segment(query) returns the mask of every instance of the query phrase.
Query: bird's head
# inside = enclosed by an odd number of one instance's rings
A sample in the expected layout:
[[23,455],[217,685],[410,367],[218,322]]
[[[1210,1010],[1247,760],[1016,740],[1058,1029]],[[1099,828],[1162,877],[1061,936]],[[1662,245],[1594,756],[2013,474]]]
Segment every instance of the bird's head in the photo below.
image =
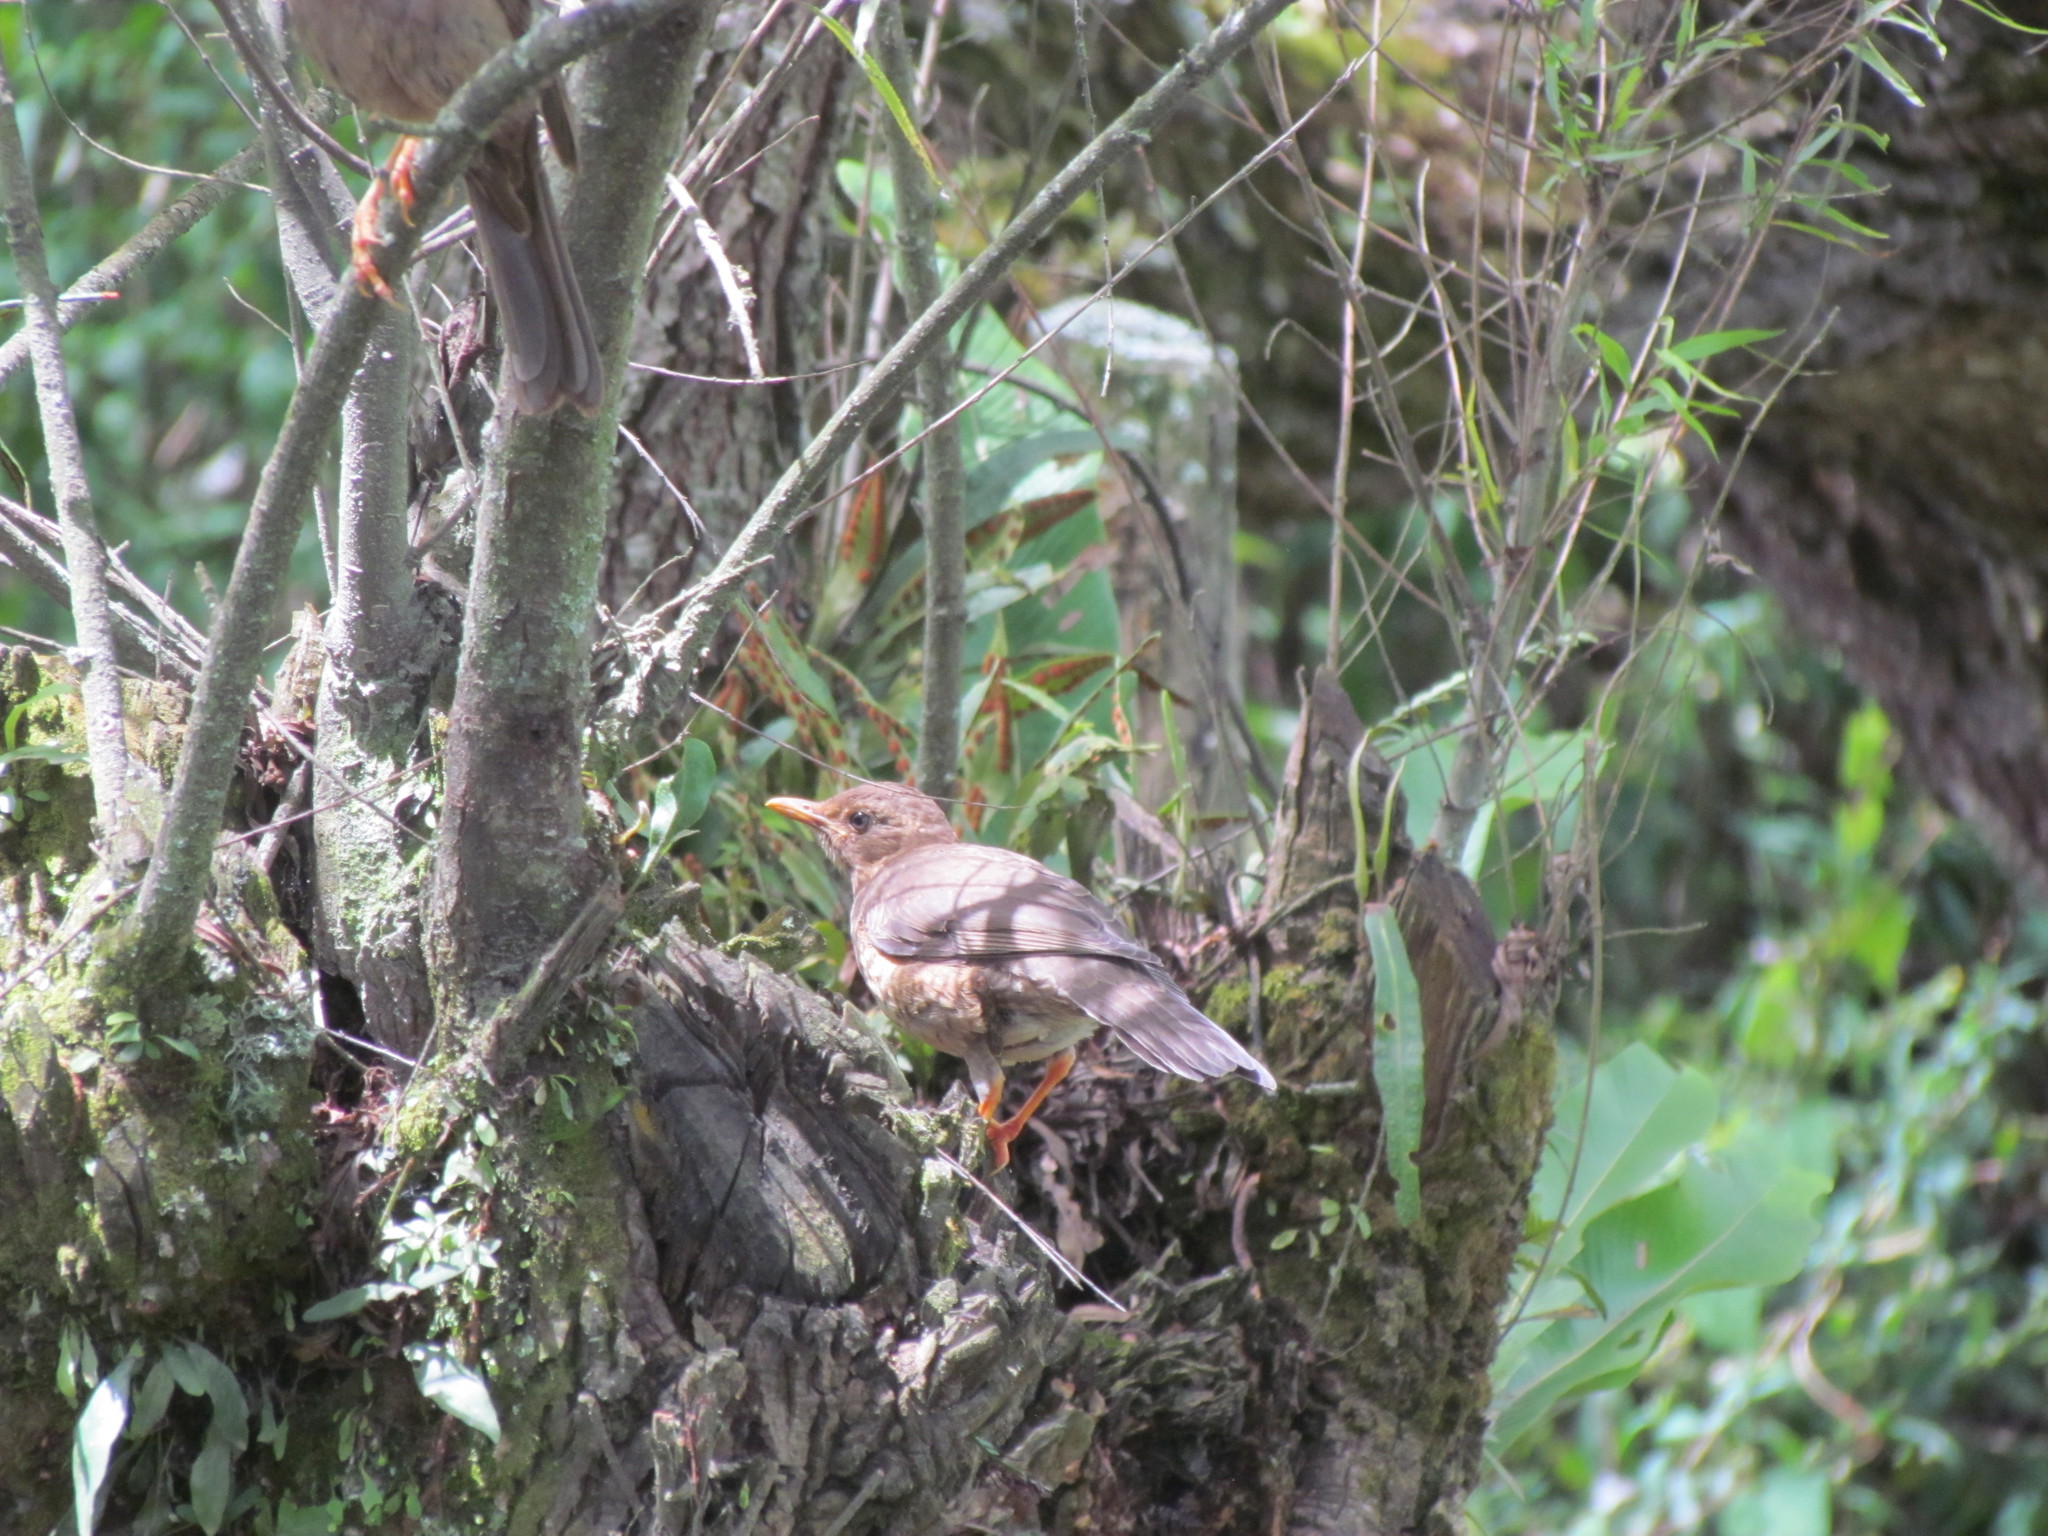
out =
[[926,844],[957,842],[957,836],[939,803],[908,785],[863,783],[820,802],[779,796],[766,801],[767,807],[815,829],[829,854],[857,878],[903,851]]

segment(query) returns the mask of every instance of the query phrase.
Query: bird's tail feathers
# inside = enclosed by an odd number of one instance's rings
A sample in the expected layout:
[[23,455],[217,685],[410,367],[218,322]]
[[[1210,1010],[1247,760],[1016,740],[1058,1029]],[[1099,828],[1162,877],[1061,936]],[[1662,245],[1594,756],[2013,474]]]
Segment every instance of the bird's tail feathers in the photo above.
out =
[[1270,1092],[1277,1086],[1272,1073],[1224,1030],[1198,1010],[1163,973],[1106,960],[1089,967],[1082,978],[1062,977],[1062,991],[1091,1017],[1110,1028],[1135,1055],[1157,1069],[1201,1082],[1232,1075],[1243,1077]]
[[471,200],[482,251],[504,337],[508,366],[503,378],[516,412],[542,415],[566,401],[588,415],[601,404],[604,380],[588,313],[578,287],[546,180],[538,165],[534,164],[536,198],[529,230],[519,230],[472,185]]

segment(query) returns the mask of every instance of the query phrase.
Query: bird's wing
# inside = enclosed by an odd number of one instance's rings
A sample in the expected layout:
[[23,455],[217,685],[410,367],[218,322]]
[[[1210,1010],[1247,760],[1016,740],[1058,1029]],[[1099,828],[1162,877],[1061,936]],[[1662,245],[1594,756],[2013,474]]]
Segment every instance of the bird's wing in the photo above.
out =
[[852,919],[874,947],[899,960],[996,962],[1112,1029],[1138,1057],[1161,1070],[1202,1081],[1236,1073],[1272,1090],[1272,1074],[1189,1001],[1156,956],[1123,931],[1111,910],[1079,884],[1008,850],[953,843],[914,851],[891,861],[863,884]]
[[1079,884],[1009,850],[969,844],[947,844],[918,849],[893,859],[862,884],[852,918],[876,948],[898,960],[967,960],[1043,954],[1101,956],[1135,963],[1157,965],[1151,953],[1122,931],[1112,911]]

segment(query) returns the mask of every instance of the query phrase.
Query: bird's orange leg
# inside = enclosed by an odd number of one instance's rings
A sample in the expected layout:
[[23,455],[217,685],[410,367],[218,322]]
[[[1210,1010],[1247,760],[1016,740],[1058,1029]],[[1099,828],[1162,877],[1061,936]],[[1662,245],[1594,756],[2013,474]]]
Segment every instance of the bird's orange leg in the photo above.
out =
[[353,220],[351,244],[351,265],[358,283],[364,290],[395,303],[395,297],[376,265],[374,251],[382,242],[377,233],[377,217],[386,180],[390,182],[398,198],[405,218],[411,223],[414,198],[412,166],[420,141],[409,135],[400,138],[384,168],[373,178],[370,187],[357,207]]
[[387,171],[394,191],[398,196],[403,214],[408,224],[412,223],[415,194],[413,178],[413,165],[421,145],[421,139],[407,135],[400,137],[387,164]]
[[[1053,1091],[1071,1071],[1076,1059],[1074,1050],[1068,1049],[1051,1058],[1039,1083],[1018,1113],[1008,1120],[988,1125],[988,1137],[995,1150],[995,1166],[999,1169],[1008,1165],[1010,1158],[1010,1145]],[[983,1115],[993,1122],[992,1107],[984,1103]]]

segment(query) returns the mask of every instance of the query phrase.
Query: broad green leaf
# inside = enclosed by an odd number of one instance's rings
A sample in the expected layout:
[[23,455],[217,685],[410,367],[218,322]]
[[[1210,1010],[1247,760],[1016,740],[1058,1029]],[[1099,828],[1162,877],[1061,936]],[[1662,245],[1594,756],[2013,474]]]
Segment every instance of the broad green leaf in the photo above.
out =
[[203,1345],[191,1343],[186,1346],[189,1359],[197,1365],[205,1378],[205,1394],[213,1405],[208,1434],[209,1441],[218,1437],[236,1455],[247,1446],[250,1409],[239,1381],[227,1365]]
[[1505,1448],[1537,1424],[1560,1398],[1632,1376],[1655,1345],[1680,1300],[1696,1293],[1742,1286],[1779,1284],[1797,1273],[1818,1227],[1812,1208],[1829,1186],[1826,1178],[1790,1164],[1759,1137],[1731,1147],[1722,1160],[1693,1162],[1676,1179],[1598,1216],[1585,1231],[1578,1270],[1599,1316],[1558,1318],[1544,1327],[1497,1390],[1496,1448]]
[[410,1282],[371,1282],[352,1287],[306,1309],[301,1315],[302,1321],[318,1322],[336,1319],[353,1314],[372,1302],[393,1299],[415,1293],[421,1287]]
[[229,1498],[233,1488],[232,1465],[233,1455],[225,1442],[210,1434],[190,1469],[190,1502],[194,1520],[208,1536],[216,1536],[225,1518]]
[[1743,1488],[1728,1500],[1715,1521],[1719,1536],[1828,1536],[1831,1529],[1831,1484],[1826,1472],[1779,1465],[1763,1471],[1753,1486]]
[[683,747],[684,762],[676,773],[656,788],[647,829],[652,858],[660,858],[676,840],[696,828],[707,808],[718,771],[709,745],[694,736],[686,740]]
[[324,1504],[301,1507],[287,1497],[279,1503],[276,1522],[276,1536],[332,1536],[340,1530],[345,1507],[339,1499]]
[[970,531],[1001,512],[1009,503],[1014,488],[1037,467],[1051,459],[1100,451],[1103,440],[1091,430],[1063,427],[1035,434],[999,448],[969,470],[964,498],[963,515],[965,526]]
[[165,1346],[161,1358],[171,1372],[180,1390],[191,1396],[207,1396],[209,1377],[203,1361],[194,1357],[183,1343],[175,1343]]
[[748,614],[786,679],[797,687],[811,703],[829,716],[837,716],[839,706],[828,686],[805,655],[801,642],[790,633],[779,616],[771,610],[758,613],[748,610]]
[[1005,617],[1012,657],[1038,653],[1065,655],[1112,653],[1119,651],[1120,627],[1115,595],[1106,571],[1094,570],[1085,573],[1066,593],[1049,605],[1041,596],[1021,601],[1007,609]]
[[146,1374],[140,1387],[135,1395],[133,1413],[127,1428],[127,1437],[138,1441],[153,1432],[164,1417],[175,1389],[175,1379],[166,1361],[160,1357]]
[[422,1394],[452,1416],[487,1436],[495,1445],[502,1431],[486,1382],[442,1344],[409,1345],[405,1353],[415,1364],[417,1383]]
[[[996,516],[1009,505],[1018,486],[1037,468],[1053,459],[1099,452],[1103,442],[1093,431],[1064,427],[1035,433],[1003,445],[969,469],[963,504],[963,530],[969,533]],[[925,567],[924,541],[919,537],[897,554],[878,584],[873,601],[878,608],[886,608]]]
[[1413,1157],[1420,1147],[1424,1109],[1424,1032],[1418,988],[1393,908],[1385,903],[1369,903],[1361,916],[1372,954],[1374,971],[1373,1073],[1383,1113],[1387,1163],[1396,1181],[1396,1216],[1401,1225],[1412,1225],[1421,1217],[1420,1174]]
[[1665,1174],[1676,1156],[1705,1137],[1714,1124],[1718,1096],[1711,1082],[1694,1068],[1675,1069],[1639,1041],[1596,1069],[1588,1100],[1570,1088],[1561,1094],[1556,1121],[1533,1186],[1531,1206],[1541,1219],[1559,1224],[1561,1231],[1550,1252],[1550,1263],[1558,1268],[1574,1262],[1585,1226],[1609,1208],[1640,1193]]
[[1867,703],[1844,723],[1837,778],[1844,790],[1868,795],[1881,799],[1889,795],[1892,787],[1892,775],[1889,763],[1893,734],[1887,717],[1877,704]]
[[127,1422],[131,1402],[129,1386],[139,1354],[131,1353],[95,1387],[81,1412],[72,1437],[71,1467],[75,1501],[75,1519],[78,1536],[92,1536],[98,1514],[98,1503],[111,1462],[112,1452]]

